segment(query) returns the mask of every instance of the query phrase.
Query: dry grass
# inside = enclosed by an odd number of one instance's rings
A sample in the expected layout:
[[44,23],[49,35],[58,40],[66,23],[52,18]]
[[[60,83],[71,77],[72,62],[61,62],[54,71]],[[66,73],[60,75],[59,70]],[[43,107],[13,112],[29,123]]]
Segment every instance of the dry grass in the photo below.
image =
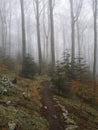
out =
[[[17,123],[18,125],[18,130],[46,130],[48,129],[48,125],[47,121],[40,116],[40,109],[41,105],[40,100],[40,96],[39,92],[41,87],[39,79],[31,80],[19,77],[18,78],[18,82],[15,88],[10,89],[7,95],[4,95],[0,96],[0,101],[11,101],[11,103],[8,107],[1,105],[0,106],[0,130],[8,130],[7,125],[9,121],[13,121]],[[28,98],[24,98],[23,96],[23,92],[27,92],[29,93],[29,97]]]
[[67,109],[70,115],[70,117],[71,117],[76,121],[78,126],[79,126],[79,129],[76,130],[98,130],[98,110],[95,109],[89,105],[86,104],[86,111],[82,110],[81,112],[80,108],[81,102],[80,104],[79,100],[70,99],[61,97],[59,96],[54,97],[60,102],[60,104],[64,106],[65,108],[66,109]]

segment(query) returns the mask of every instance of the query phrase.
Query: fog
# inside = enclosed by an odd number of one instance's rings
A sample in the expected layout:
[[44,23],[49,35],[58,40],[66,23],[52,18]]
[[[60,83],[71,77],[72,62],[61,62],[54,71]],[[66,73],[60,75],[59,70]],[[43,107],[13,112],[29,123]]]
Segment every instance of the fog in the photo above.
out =
[[[6,55],[9,55],[9,50],[11,55],[12,56],[16,57],[17,55],[22,53],[22,38],[21,17],[21,13],[20,0],[0,0],[0,40],[1,38],[0,43],[1,47],[5,44],[6,51]],[[94,0],[83,0],[83,1],[80,13],[78,19],[75,24],[75,54],[77,57],[79,49],[78,45],[78,41],[77,36],[78,38],[77,29],[77,22],[79,26],[79,34],[81,53],[81,57],[83,57],[87,62],[91,70],[92,70],[94,53],[94,21],[93,12],[92,1]],[[70,4],[70,0],[54,0],[53,2],[53,6],[54,26],[54,35],[55,53],[56,61],[61,59],[63,52],[67,49],[71,51],[71,27]],[[38,49],[37,38],[36,17],[36,9],[35,0],[24,0],[24,12],[25,16],[26,40],[26,53],[30,54],[34,57],[35,61],[38,61]],[[39,17],[40,27],[41,45],[42,55],[47,61],[48,63],[51,59],[51,46],[49,37],[50,37],[49,13],[48,1],[49,0],[39,0],[39,11],[40,15]],[[78,8],[78,7],[80,0],[73,0],[74,5],[73,8],[74,12],[74,16],[76,15]],[[48,43],[46,43],[46,39],[45,35],[49,36],[48,37]],[[3,40],[2,35],[4,35],[4,39]],[[48,50],[44,50],[48,47]]]

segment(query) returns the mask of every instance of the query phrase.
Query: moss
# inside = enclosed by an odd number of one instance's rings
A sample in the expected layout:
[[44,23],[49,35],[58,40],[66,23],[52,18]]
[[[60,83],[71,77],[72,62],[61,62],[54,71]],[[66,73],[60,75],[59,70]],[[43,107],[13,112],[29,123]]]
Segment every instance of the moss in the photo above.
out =
[[[0,99],[1,102],[4,102],[11,101],[11,104],[8,106],[4,106],[0,105],[0,129],[3,126],[7,127],[8,122],[13,121],[18,125],[19,129],[24,130],[48,130],[48,124],[46,120],[41,117],[39,112],[41,104],[40,101],[40,95],[38,89],[38,88],[42,87],[40,85],[41,80],[40,82],[39,78],[32,81],[32,80],[27,79],[19,77],[17,86],[14,87],[8,90],[8,94],[6,95],[2,95]],[[22,94],[23,92],[27,92],[27,87],[28,85],[28,90],[30,94],[30,98],[29,99],[25,99]],[[12,76],[11,78],[13,78]]]
[[48,124],[46,120],[41,117],[35,116],[33,116],[33,122],[35,125],[35,130],[48,130]]
[[[79,129],[85,129],[85,124],[87,127],[87,129],[86,130],[90,128],[93,129],[95,129],[96,126],[98,126],[98,122],[97,124],[98,120],[98,110],[95,109],[89,105],[84,103],[85,106],[86,104],[86,109],[81,111],[80,112],[80,108],[81,102],[80,104],[79,100],[70,99],[61,97],[59,96],[55,96],[55,99],[60,102],[64,107],[65,105],[65,107],[69,112],[69,113],[78,123],[79,124],[81,125],[78,127],[82,127]],[[86,120],[87,122],[86,124],[84,123]],[[81,124],[82,121],[82,126]]]

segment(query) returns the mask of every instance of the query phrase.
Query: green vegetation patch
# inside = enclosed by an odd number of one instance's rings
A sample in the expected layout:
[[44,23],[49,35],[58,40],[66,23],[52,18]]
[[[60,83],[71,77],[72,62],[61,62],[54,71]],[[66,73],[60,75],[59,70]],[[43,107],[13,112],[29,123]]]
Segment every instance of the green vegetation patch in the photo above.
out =
[[[13,122],[18,125],[17,126],[17,127],[22,130],[48,130],[48,125],[47,121],[43,118],[41,117],[40,112],[40,104],[41,106],[40,99],[40,95],[38,91],[38,88],[40,88],[40,81],[37,82],[38,79],[32,81],[32,80],[21,78],[19,78],[18,82],[19,82],[15,87],[8,89],[8,93],[4,95],[0,95],[0,128],[5,128],[5,130],[9,129],[8,128],[8,124],[9,122]],[[27,92],[27,85],[28,87],[28,92],[30,95],[30,97],[27,97],[27,98],[23,96],[23,92]],[[11,102],[8,105],[6,104],[9,100]]]

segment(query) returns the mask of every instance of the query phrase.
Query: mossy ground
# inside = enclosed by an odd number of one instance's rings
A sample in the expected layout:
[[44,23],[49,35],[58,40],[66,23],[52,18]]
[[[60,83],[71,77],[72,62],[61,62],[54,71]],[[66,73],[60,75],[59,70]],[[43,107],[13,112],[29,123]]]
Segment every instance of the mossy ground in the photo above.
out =
[[[4,102],[11,101],[11,103],[7,106],[3,105],[5,104],[0,104],[0,130],[7,130],[8,128],[8,122],[12,121],[16,123],[17,125],[17,130],[47,130],[48,128],[48,124],[46,120],[42,117],[41,118],[40,111],[41,104],[40,101],[40,96],[39,92],[41,87],[40,83],[40,79],[42,78],[38,78],[33,80],[26,79],[19,77],[18,76],[18,81],[16,85],[12,88],[7,91],[9,92],[5,95],[0,95],[0,102]],[[29,97],[28,98],[24,98],[23,96],[23,92],[27,92],[29,93]],[[8,76],[12,78],[13,76],[13,74],[12,74]]]
[[96,109],[88,104],[82,103],[82,109],[81,106],[81,102],[79,100],[64,98],[60,96],[55,96],[55,97],[60,103],[61,104],[66,107],[64,108],[69,111],[70,117],[72,117],[76,122],[79,127],[77,130],[98,130],[98,111],[97,107]]

